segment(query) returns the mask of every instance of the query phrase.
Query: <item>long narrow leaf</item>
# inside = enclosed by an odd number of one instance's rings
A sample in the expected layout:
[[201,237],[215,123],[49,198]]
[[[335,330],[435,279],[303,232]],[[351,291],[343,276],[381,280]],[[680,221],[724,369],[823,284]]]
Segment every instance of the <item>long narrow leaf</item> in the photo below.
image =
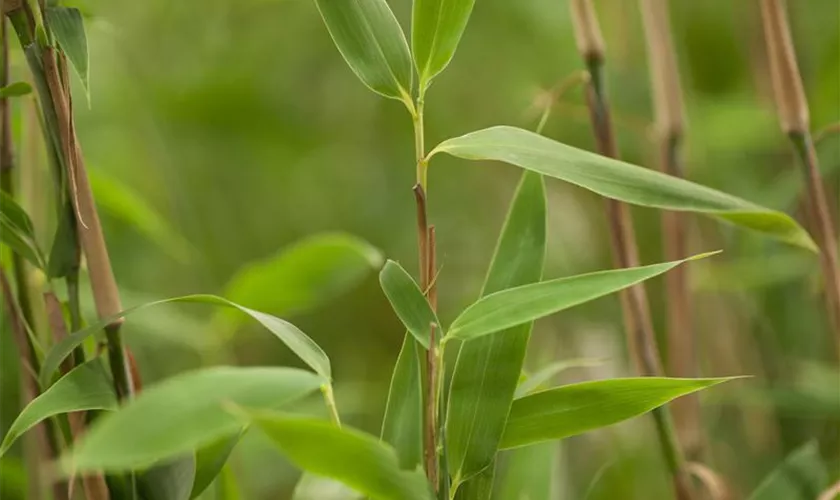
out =
[[366,86],[383,96],[400,100],[410,100],[413,76],[411,58],[406,40],[401,28],[385,0],[315,0],[321,14],[335,44],[350,67]]
[[[454,488],[467,479],[492,466],[523,365],[531,328],[531,324],[524,324],[500,333],[465,343],[461,346],[452,377],[446,421],[446,439],[449,471],[453,479]],[[542,179],[537,173],[525,172],[515,194],[486,279],[482,295],[540,280],[544,261],[546,236],[546,212],[545,193]]]
[[4,87],[0,88],[0,98],[4,98],[15,97],[23,96],[31,93],[32,89],[31,85],[26,82],[14,82]]
[[433,325],[439,326],[440,322],[425,296],[411,276],[396,262],[388,260],[380,273],[379,277],[381,286],[392,307],[399,318],[416,340],[427,350],[430,345],[430,332]]
[[749,500],[808,500],[817,498],[821,491],[828,486],[829,476],[827,468],[821,457],[818,444],[811,440],[789,454],[760,484],[749,496]]
[[739,226],[760,232],[772,237],[816,252],[816,246],[808,233],[786,214],[761,207],[731,195],[672,176],[568,146],[525,130],[507,126],[498,126],[470,133],[463,136],[447,140],[437,146],[429,156],[442,152],[461,158],[472,160],[494,160],[508,163],[574,184],[606,197],[636,205],[670,210],[694,212],[712,215]]
[[393,372],[381,433],[382,440],[394,447],[397,453],[401,467],[408,469],[415,468],[421,464],[423,453],[422,435],[423,431],[423,401],[419,355],[422,351],[417,341],[406,333]]
[[677,398],[733,379],[734,378],[687,379],[643,377],[595,381],[568,385],[536,393],[514,401],[500,447],[504,449],[513,448],[546,441],[561,439],[606,426],[644,414]]
[[42,385],[47,386],[53,374],[58,368],[62,361],[78,346],[91,336],[99,332],[106,326],[116,319],[150,307],[176,302],[197,303],[202,303],[234,308],[248,315],[261,324],[275,335],[303,361],[322,377],[329,379],[331,375],[331,370],[329,358],[315,342],[291,323],[264,313],[246,308],[223,298],[211,295],[189,295],[143,304],[123,311],[115,317],[108,318],[82,330],[72,333],[53,346],[48,352],[44,360],[39,377]]
[[88,47],[83,18],[79,10],[71,7],[51,6],[46,9],[46,15],[50,28],[59,44],[80,78],[86,91],[89,92],[89,62]]
[[717,253],[717,252],[699,255],[683,260],[640,267],[609,270],[541,282],[508,289],[483,297],[460,314],[452,324],[445,339],[452,338],[463,340],[469,340],[532,321],[618,291],[664,273],[683,263]]
[[195,455],[195,468],[194,481],[191,488],[190,499],[196,498],[209,486],[222,470],[230,455],[235,447],[239,442],[246,431],[245,427],[239,431],[229,436],[226,436],[198,450]]
[[14,199],[5,192],[0,192],[0,241],[38,268],[45,269],[46,265],[43,254],[36,242],[33,225],[27,213]]
[[340,428],[326,421],[288,416],[282,414],[263,412],[251,412],[251,417],[254,425],[260,428],[277,446],[289,460],[305,471],[337,480],[375,500],[432,500],[430,489],[422,471],[418,469],[410,470],[401,468],[396,454],[391,447],[372,436],[347,428]]
[[412,31],[412,49],[415,62],[420,79],[421,90],[425,88],[431,80],[447,66],[452,58],[470,17],[475,0],[415,0],[413,4]]
[[558,361],[550,364],[535,373],[529,375],[521,382],[517,388],[516,393],[517,398],[522,397],[539,389],[554,377],[560,373],[568,369],[582,367],[592,367],[602,365],[604,361],[600,359],[588,358],[573,359]]
[[230,413],[225,405],[233,404],[261,408],[276,408],[299,399],[315,391],[327,381],[318,375],[300,369],[266,367],[216,367],[181,374],[148,388],[118,411],[98,419],[75,448],[61,459],[65,470],[82,472],[98,470],[113,471],[134,469],[189,452],[236,432],[243,426],[241,420]]
[[143,472],[137,479],[138,488],[143,498],[158,500],[189,500],[196,473],[196,460],[191,452],[190,454],[158,464]]
[[42,421],[56,415],[78,411],[95,410],[114,410],[117,406],[117,400],[108,377],[100,361],[92,360],[75,368],[60,379],[52,386],[28,404],[13,422],[0,445],[0,457],[6,453],[18,437]]

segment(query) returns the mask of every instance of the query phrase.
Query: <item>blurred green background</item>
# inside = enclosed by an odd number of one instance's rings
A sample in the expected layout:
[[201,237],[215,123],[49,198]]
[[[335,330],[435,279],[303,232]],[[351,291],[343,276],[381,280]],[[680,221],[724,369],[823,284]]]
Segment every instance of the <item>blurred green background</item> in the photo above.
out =
[[[82,144],[99,190],[107,238],[126,306],[187,293],[224,293],[227,282],[245,265],[270,258],[297,240],[323,231],[355,234],[411,270],[416,267],[413,142],[410,118],[401,104],[372,95],[351,72],[334,47],[313,3],[307,0],[87,1],[79,3],[86,11],[91,58],[91,106],[77,85],[75,105]],[[704,394],[704,420],[711,440],[709,464],[740,494],[748,492],[789,452],[819,434],[825,418],[840,419],[837,378],[820,378],[819,362],[829,360],[816,257],[706,219],[691,218],[692,252],[724,249],[723,255],[691,265],[698,337],[697,358],[704,376],[752,374],[755,378]],[[790,147],[779,129],[771,100],[757,1],[707,0],[670,2],[689,122],[684,155],[688,178],[796,215],[801,182]],[[456,57],[427,95],[427,140],[429,147],[448,137],[499,123],[534,128],[541,110],[533,106],[555,83],[581,68],[565,0],[479,0]],[[476,298],[519,172],[513,167],[436,157],[430,171],[430,219],[438,227],[440,315],[445,322]],[[370,270],[354,287],[314,309],[286,317],[312,336],[332,358],[339,407],[348,423],[378,433],[390,375],[404,333]],[[142,313],[127,322],[126,333],[147,384],[189,368],[211,363],[297,366],[301,364],[273,337],[246,323],[226,336],[213,312],[201,306],[174,306]],[[668,486],[648,419],[564,441],[557,469],[564,498],[605,498],[665,498]],[[624,159],[654,168],[658,153],[649,130],[653,117],[641,19],[634,1],[602,0],[597,3],[608,50],[609,89]],[[604,357],[602,365],[565,372],[562,382],[628,374],[617,298],[610,297],[539,322],[532,338],[532,370],[550,359]],[[840,118],[840,7],[835,0],[789,2],[793,33],[816,131]],[[567,185],[549,181],[549,239],[547,278],[611,267],[601,199]],[[235,454],[233,465],[246,499],[288,498],[299,474],[253,432]],[[583,148],[593,147],[585,106],[578,88],[561,97],[545,130],[547,136]],[[4,338],[0,428],[4,433],[18,409],[15,353]],[[634,209],[643,263],[662,260],[657,212]],[[831,197],[836,201],[840,163],[840,135],[822,139],[818,146]],[[19,154],[48,172],[31,137],[31,104],[18,104]],[[3,485],[11,500],[23,479],[15,455],[3,460]],[[648,285],[660,335],[664,333],[662,279]],[[49,209],[39,208],[37,180],[24,187],[34,217],[44,219]],[[411,0],[389,0],[405,31],[409,31]],[[18,52],[13,71],[23,79],[26,65]],[[331,498],[323,490],[300,498]]]

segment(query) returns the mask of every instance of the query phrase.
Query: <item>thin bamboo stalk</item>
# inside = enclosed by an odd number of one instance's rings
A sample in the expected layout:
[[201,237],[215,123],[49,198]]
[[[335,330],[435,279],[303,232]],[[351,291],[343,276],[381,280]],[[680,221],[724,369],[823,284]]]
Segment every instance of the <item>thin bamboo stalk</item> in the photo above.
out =
[[[593,7],[589,0],[573,0],[570,4],[578,49],[590,74],[586,95],[594,135],[599,153],[612,158],[619,156],[607,99],[603,74],[605,57],[604,43]],[[663,374],[646,292],[642,285],[636,285],[620,294],[629,350],[635,361],[638,372],[646,376],[655,376]],[[694,498],[692,485],[686,470],[682,449],[677,441],[669,408],[662,407],[652,412],[660,444],[673,480],[674,489],[678,500],[689,500]],[[614,261],[617,267],[633,267],[639,265],[638,250],[631,215],[627,206],[614,200],[606,200],[606,209]]]
[[[647,46],[654,105],[656,133],[660,151],[660,170],[673,176],[685,177],[680,153],[684,138],[685,120],[683,98],[674,46],[671,33],[667,0],[640,0],[640,4]],[[667,366],[668,375],[678,377],[697,377],[696,342],[688,281],[688,266],[682,266],[665,275],[667,314],[668,361]],[[688,456],[697,457],[702,454],[704,439],[700,415],[699,397],[690,395],[675,401],[672,405],[679,438]],[[672,261],[684,258],[688,255],[688,238],[687,215],[676,212],[662,212],[662,231],[665,260]]]
[[837,237],[819,168],[819,163],[810,129],[810,114],[795,53],[786,12],[782,0],[762,0],[761,9],[763,26],[774,96],[781,128],[787,134],[802,165],[808,196],[808,215],[820,249],[820,261],[825,281],[825,293],[827,314],[831,325],[837,355],[840,360],[840,271],[837,254]]

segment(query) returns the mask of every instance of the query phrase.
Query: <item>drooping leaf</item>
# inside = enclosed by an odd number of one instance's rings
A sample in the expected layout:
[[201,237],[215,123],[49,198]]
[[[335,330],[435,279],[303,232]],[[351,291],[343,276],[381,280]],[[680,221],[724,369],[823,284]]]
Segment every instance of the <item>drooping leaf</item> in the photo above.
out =
[[82,14],[78,9],[70,7],[53,6],[46,9],[46,19],[53,34],[59,45],[76,71],[86,91],[89,92],[89,63],[88,46]]
[[811,440],[789,454],[760,484],[750,495],[748,500],[808,500],[817,498],[824,489],[828,487],[829,479],[829,472],[820,455],[819,447],[817,442]]
[[40,269],[47,268],[42,252],[36,242],[32,223],[27,213],[14,199],[5,192],[0,192],[0,242],[7,245],[10,249]]
[[504,473],[500,475],[499,494],[494,498],[503,499],[511,498],[522,499],[545,499],[560,498],[560,478],[558,473],[559,467],[560,444],[555,442],[548,442],[526,447],[520,448],[509,451],[505,460],[506,466]]
[[554,362],[546,366],[537,372],[525,377],[520,383],[516,390],[515,397],[519,398],[540,389],[543,385],[548,383],[551,379],[560,373],[568,369],[582,367],[590,367],[602,365],[604,360],[591,358],[580,358]]
[[195,457],[195,468],[194,481],[191,488],[191,492],[188,498],[193,499],[198,497],[209,486],[222,470],[235,446],[239,443],[246,430],[244,427],[243,429],[229,436],[225,436],[197,450]]
[[235,302],[247,307],[280,315],[296,314],[310,310],[335,297],[356,284],[371,270],[379,268],[383,259],[380,251],[357,237],[340,233],[326,233],[312,236],[298,242],[265,261],[249,264],[239,270],[226,287],[225,296]]
[[475,0],[415,0],[413,4],[412,29],[412,51],[419,76],[421,89],[425,89],[429,82],[447,66],[451,60],[468,22]]
[[117,471],[144,467],[155,462],[189,452],[236,432],[243,426],[241,421],[224,406],[231,404],[263,408],[276,408],[299,399],[315,391],[327,381],[321,376],[299,369],[267,367],[214,367],[181,374],[149,387],[115,413],[101,417],[90,428],[83,439],[61,460],[65,471]]
[[30,94],[32,92],[32,88],[30,84],[26,82],[20,82],[12,83],[4,87],[0,88],[0,98],[18,97]]
[[60,212],[58,224],[53,241],[48,261],[47,274],[50,278],[56,279],[65,277],[72,272],[75,267],[79,265],[79,255],[80,251],[75,226],[76,222],[75,213],[68,208],[72,206],[68,200],[65,209]]
[[664,273],[683,263],[718,253],[712,252],[677,261],[632,268],[613,269],[541,282],[508,289],[485,296],[462,312],[452,323],[445,339],[452,338],[463,340],[469,340],[529,322],[618,291]]
[[412,469],[422,464],[423,452],[423,401],[420,362],[419,357],[422,351],[417,341],[412,337],[406,334],[393,371],[382,427],[381,439],[395,448],[401,468]]
[[401,468],[396,453],[391,447],[372,436],[345,427],[340,428],[326,421],[308,418],[302,418],[267,412],[251,412],[252,423],[263,431],[290,461],[305,471],[337,480],[375,500],[432,500],[430,489],[422,471],[418,469],[410,470]]
[[425,296],[411,276],[396,262],[388,260],[379,275],[381,287],[397,315],[416,340],[427,350],[430,345],[430,332],[433,324],[440,332],[440,323]]
[[89,177],[98,206],[107,214],[128,224],[175,259],[185,263],[195,251],[190,244],[175,228],[130,186],[113,176],[107,175],[100,169],[88,169]]
[[166,461],[155,465],[137,477],[138,490],[143,498],[158,500],[189,500],[196,472],[196,460],[192,453],[185,456]]
[[529,131],[507,126],[498,126],[470,133],[463,136],[447,140],[437,146],[428,156],[443,152],[461,158],[473,160],[494,160],[508,163],[574,184],[606,197],[636,205],[661,209],[693,212],[711,215],[736,225],[760,232],[793,245],[816,251],[816,246],[808,233],[786,214],[768,209],[728,194],[678,178],[562,144]]
[[329,358],[315,342],[291,323],[264,313],[246,308],[223,298],[211,295],[188,295],[144,304],[125,310],[114,317],[108,318],[71,334],[52,346],[45,357],[39,376],[40,384],[47,386],[53,374],[62,362],[73,350],[91,336],[99,332],[114,320],[150,307],[177,302],[202,303],[234,308],[248,315],[257,321],[276,336],[305,363],[327,380],[332,376]]
[[500,446],[503,450],[546,441],[561,439],[620,422],[644,414],[677,398],[734,379],[732,378],[684,379],[653,377],[613,379],[567,385],[529,395],[514,401]]
[[366,86],[383,96],[400,100],[410,100],[413,76],[411,58],[406,40],[401,28],[385,0],[315,0],[315,1],[335,44],[350,67]]
[[[531,328],[531,324],[525,324],[497,334],[476,339],[461,346],[452,377],[446,420],[446,438],[449,471],[453,479],[453,487],[492,465],[523,365]],[[537,173],[525,172],[515,194],[486,278],[482,295],[540,280],[544,261],[546,236],[546,207],[543,180]]]
[[6,453],[18,437],[42,421],[56,415],[78,411],[95,410],[111,410],[117,408],[117,400],[109,379],[102,365],[100,360],[92,360],[75,368],[60,379],[52,386],[28,404],[13,422],[0,445],[0,456]]

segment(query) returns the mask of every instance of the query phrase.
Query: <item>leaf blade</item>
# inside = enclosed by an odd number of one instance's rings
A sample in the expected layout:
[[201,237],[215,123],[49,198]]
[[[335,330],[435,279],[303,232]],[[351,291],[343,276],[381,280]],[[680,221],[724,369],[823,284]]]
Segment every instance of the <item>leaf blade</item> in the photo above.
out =
[[220,439],[196,451],[195,456],[195,472],[190,494],[188,498],[195,499],[210,486],[213,481],[221,472],[234,448],[239,443],[248,428],[243,428],[238,432]]
[[612,379],[566,385],[532,394],[514,401],[500,446],[504,450],[541,442],[564,438],[616,423],[644,414],[677,398],[739,377],[704,379],[679,379],[659,377]]
[[445,339],[455,338],[466,341],[517,326],[621,290],[664,273],[686,262],[711,255],[718,252],[699,255],[682,260],[631,268],[623,268],[602,271],[545,281],[508,289],[485,296],[463,311],[453,322]]
[[451,60],[465,29],[476,0],[415,0],[413,4],[412,25],[412,51],[420,78],[420,88],[424,89],[432,79],[444,70]]
[[423,412],[421,372],[419,356],[421,352],[417,340],[406,334],[392,374],[381,433],[381,439],[395,448],[402,468],[413,468],[422,464],[423,450]]
[[694,212],[710,215],[794,245],[817,252],[816,245],[806,231],[788,215],[762,207],[728,194],[672,176],[568,146],[525,130],[507,126],[496,126],[443,141],[428,156],[443,152],[463,159],[501,161],[568,182],[606,197],[636,205],[669,210]]
[[225,409],[224,404],[232,404],[274,408],[296,400],[316,391],[326,380],[322,377],[304,370],[272,367],[215,367],[180,374],[148,388],[116,412],[101,418],[92,425],[84,437],[61,461],[65,471],[81,472],[97,470],[114,471],[146,466],[152,463],[186,453],[236,431],[241,428],[242,422]]
[[401,28],[385,0],[314,0],[337,48],[353,71],[366,86],[375,92],[386,97],[402,100],[410,99],[412,83],[412,73],[411,58],[406,40]]
[[143,304],[123,311],[113,317],[108,318],[69,335],[51,347],[44,359],[38,379],[44,387],[48,386],[50,379],[61,363],[77,346],[115,320],[147,308],[176,302],[197,303],[204,303],[234,308],[250,316],[275,335],[306,364],[325,379],[331,378],[331,369],[330,360],[318,344],[292,324],[286,321],[264,313],[246,308],[221,297],[210,295],[188,295]]
[[417,284],[405,270],[396,262],[388,260],[382,269],[379,276],[381,286],[393,309],[402,322],[413,336],[425,349],[429,349],[431,328],[434,325],[439,327],[440,323],[425,296]]
[[[524,360],[531,329],[530,323],[497,334],[476,339],[461,346],[452,377],[446,420],[446,438],[449,470],[453,480],[453,487],[493,465],[498,442],[501,438]],[[546,209],[545,192],[542,177],[532,172],[525,172],[516,191],[500,236],[481,295],[515,286],[540,281],[546,246]]]
[[87,39],[82,14],[77,8],[56,6],[46,8],[46,17],[51,30],[59,44],[77,73],[86,91],[89,96],[89,56]]
[[93,360],[74,368],[26,406],[11,425],[0,445],[0,456],[5,454],[18,437],[42,421],[55,415],[77,411],[96,410],[112,410],[117,408],[117,400],[100,360]]
[[[260,428],[278,447],[288,459],[304,470],[339,481],[362,493],[379,500],[431,500],[430,491],[424,475],[419,469],[409,470],[400,468],[397,456],[392,448],[369,435],[347,428],[340,428],[326,421],[285,416],[281,414],[264,412],[251,414],[254,425]],[[322,451],[329,448],[330,453],[325,455]]]
[[15,82],[0,88],[0,98],[18,97],[27,95],[32,92],[32,88],[30,84],[26,82],[21,81],[19,82]]

